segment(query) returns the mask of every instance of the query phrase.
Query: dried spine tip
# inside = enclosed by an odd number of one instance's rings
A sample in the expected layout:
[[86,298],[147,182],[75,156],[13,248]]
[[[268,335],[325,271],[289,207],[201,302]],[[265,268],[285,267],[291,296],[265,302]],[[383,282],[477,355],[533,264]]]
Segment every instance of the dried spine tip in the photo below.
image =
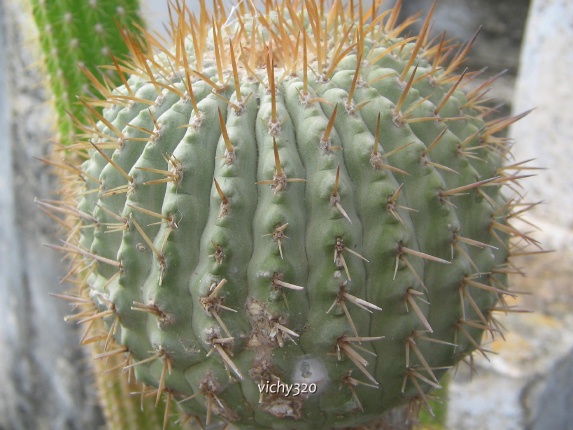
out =
[[[373,377],[367,369],[368,361],[363,358],[352,346],[352,342],[356,342],[358,338],[350,338],[342,337],[337,341],[336,346],[337,353],[340,361],[342,351],[354,364],[374,385],[378,386],[379,382]],[[373,340],[377,340],[382,339],[382,337],[370,339]]]
[[307,180],[300,178],[287,178],[287,177],[282,168],[277,144],[276,139],[273,135],[273,147],[275,162],[275,173],[272,180],[257,181],[256,184],[266,184],[271,185],[274,190],[275,194],[280,192],[286,189],[286,184],[289,182],[304,182]]
[[345,250],[350,253],[358,257],[366,262],[370,262],[366,258],[349,248],[345,248],[342,238],[336,238],[336,242],[334,248],[334,262],[337,267],[344,267],[346,275],[348,280],[351,280],[347,265],[344,258],[343,253]]
[[334,186],[330,198],[330,205],[336,208],[342,216],[348,220],[348,222],[352,223],[352,221],[345,210],[343,208],[340,203],[340,196],[338,192],[340,176],[340,164],[338,164],[336,174]]
[[320,148],[327,152],[333,150],[337,150],[341,149],[340,147],[331,145],[330,135],[334,127],[334,123],[337,113],[338,105],[337,103],[330,117],[326,128],[320,140]]
[[213,181],[216,188],[216,190],[221,200],[220,209],[218,219],[220,219],[227,215],[229,211],[229,201],[228,199],[222,190],[219,184],[215,178],[213,178]]
[[[433,333],[433,330],[428,321],[424,313],[414,299],[425,301],[420,297],[424,294],[420,292],[411,288],[409,288],[404,298],[407,309],[409,309],[408,306],[411,307],[417,317],[422,324],[428,332]],[[428,301],[424,303],[429,304]]]
[[284,239],[288,239],[288,235],[287,237],[284,232],[288,226],[288,223],[285,223],[285,224],[278,226],[275,228],[273,233],[264,235],[262,236],[272,236],[273,240],[277,242],[278,247],[280,256],[282,260],[283,258],[283,253],[281,241]]
[[224,157],[226,164],[233,164],[236,159],[235,149],[230,141],[225,122],[221,111],[219,107],[218,113],[221,130],[224,142],[226,149]]
[[282,275],[276,273],[273,277],[272,284],[275,288],[282,287],[294,290],[301,291],[299,290],[304,290],[304,287],[295,285],[294,284],[282,281]]

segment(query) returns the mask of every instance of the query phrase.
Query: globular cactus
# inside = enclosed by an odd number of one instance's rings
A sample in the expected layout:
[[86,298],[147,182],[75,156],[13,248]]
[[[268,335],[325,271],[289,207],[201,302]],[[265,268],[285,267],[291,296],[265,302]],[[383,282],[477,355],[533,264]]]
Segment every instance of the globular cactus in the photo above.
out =
[[86,161],[69,169],[66,197],[59,210],[68,214],[69,237],[61,249],[70,255],[79,288],[92,299],[76,298],[86,323],[103,318],[108,330],[89,334],[107,348],[103,356],[124,356],[126,370],[170,405],[176,402],[184,413],[206,421],[224,420],[238,427],[300,429],[359,426],[376,420],[390,409],[403,404],[428,406],[427,392],[439,386],[443,372],[476,351],[487,352],[480,344],[483,332],[497,333],[494,311],[505,311],[512,239],[532,241],[509,223],[526,208],[518,199],[504,197],[502,188],[518,181],[523,164],[503,164],[510,156],[508,142],[497,134],[519,117],[489,120],[484,95],[490,82],[464,92],[474,74],[459,71],[471,44],[461,47],[429,36],[429,17],[416,37],[400,36],[412,20],[398,24],[399,6],[378,15],[378,1],[370,8],[343,6],[341,1],[267,1],[265,10],[258,12],[250,1],[242,1],[227,14],[221,6],[210,17],[202,1],[199,17],[177,3],[171,27],[174,48],[147,34],[145,44],[160,52],[144,51],[131,39],[132,60],[115,64],[123,85],[113,90],[101,85],[102,99],[83,100],[91,114],[86,120],[82,138],[71,148]]

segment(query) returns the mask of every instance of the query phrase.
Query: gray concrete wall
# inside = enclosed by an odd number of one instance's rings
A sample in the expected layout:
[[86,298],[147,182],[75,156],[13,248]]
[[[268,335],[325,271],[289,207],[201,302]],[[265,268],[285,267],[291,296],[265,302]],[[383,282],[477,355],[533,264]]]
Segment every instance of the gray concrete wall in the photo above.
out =
[[573,3],[567,0],[534,0],[526,35],[518,82],[515,94],[515,110],[520,111],[536,108],[527,119],[515,125],[511,135],[516,140],[515,150],[516,156],[523,159],[536,158],[535,164],[545,168],[526,190],[532,201],[542,201],[546,203],[537,208],[533,215],[543,231],[539,234],[547,248],[573,250],[573,88]]
[[452,385],[449,423],[451,428],[494,429],[573,429],[573,291],[571,287],[573,252],[573,85],[571,80],[573,65],[573,3],[569,0],[532,0],[520,61],[514,100],[514,113],[535,109],[527,117],[513,126],[510,135],[514,141],[515,161],[534,159],[529,165],[546,169],[521,172],[538,176],[522,182],[523,187],[519,190],[527,202],[543,202],[527,215],[527,223],[517,223],[523,231],[529,231],[545,248],[556,252],[515,259],[514,263],[528,276],[512,276],[513,289],[529,293],[513,303],[516,307],[529,310],[530,314],[500,315],[500,321],[508,329],[506,342],[493,342],[490,347],[496,352],[489,361],[478,357],[474,365],[476,372],[470,382],[468,370],[460,372]]
[[65,274],[60,255],[42,245],[57,241],[53,221],[40,213],[33,200],[37,196],[50,199],[56,186],[47,169],[37,158],[45,157],[50,148],[49,144],[53,119],[42,88],[42,76],[36,69],[38,58],[33,48],[33,27],[22,7],[21,2],[13,0],[0,0],[0,351],[0,430],[55,429],[95,429],[102,424],[89,374],[90,370],[83,351],[78,347],[79,339],[76,327],[63,321],[63,316],[70,313],[70,308],[62,301],[49,296],[51,292],[63,291],[59,281]]

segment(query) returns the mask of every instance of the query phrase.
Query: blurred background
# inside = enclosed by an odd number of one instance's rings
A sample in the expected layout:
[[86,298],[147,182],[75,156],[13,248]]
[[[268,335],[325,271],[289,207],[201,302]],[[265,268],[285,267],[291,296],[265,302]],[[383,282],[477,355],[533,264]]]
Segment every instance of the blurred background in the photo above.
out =
[[[482,25],[467,64],[471,71],[488,67],[483,79],[507,70],[493,85],[491,93],[501,104],[500,115],[518,114],[535,107],[534,111],[510,130],[510,137],[515,140],[515,161],[536,160],[529,164],[546,169],[532,172],[539,176],[524,181],[521,191],[529,202],[545,201],[528,215],[525,226],[551,253],[524,257],[517,263],[528,275],[513,277],[514,290],[526,292],[512,305],[532,312],[502,316],[506,342],[497,337],[486,346],[495,352],[487,360],[477,358],[472,367],[461,365],[450,382],[445,427],[451,429],[573,429],[573,290],[571,286],[573,237],[573,176],[573,82],[573,3],[568,0],[438,0],[432,32],[437,35],[447,30],[447,36],[468,42]],[[34,197],[49,199],[57,187],[46,166],[39,161],[50,151],[53,119],[42,75],[37,67],[39,56],[29,11],[19,0],[0,0],[0,430],[23,429],[96,429],[104,426],[93,392],[88,359],[78,345],[78,330],[62,318],[71,311],[67,304],[48,295],[67,289],[57,282],[65,276],[65,267],[58,254],[42,245],[57,242],[53,221],[42,214],[34,205]],[[164,1],[148,0],[142,3],[143,16],[151,29],[164,34],[163,24],[169,19]],[[404,0],[403,17],[429,10],[433,0]],[[192,10],[198,2],[187,1]]]

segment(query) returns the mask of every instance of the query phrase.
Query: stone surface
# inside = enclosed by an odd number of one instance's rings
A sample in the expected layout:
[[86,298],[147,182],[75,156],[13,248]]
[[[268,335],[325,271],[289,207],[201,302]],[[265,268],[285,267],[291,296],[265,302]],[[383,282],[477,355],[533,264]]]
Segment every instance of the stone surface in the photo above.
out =
[[63,287],[58,285],[58,281],[65,273],[58,254],[41,245],[55,242],[53,221],[38,211],[34,203],[34,196],[50,196],[55,184],[47,169],[36,157],[45,157],[49,147],[51,116],[42,90],[41,77],[32,67],[37,61],[31,49],[31,24],[26,21],[20,2],[0,0],[0,84],[0,298],[0,409],[0,430],[16,429],[97,429],[102,423],[97,410],[85,355],[78,346],[79,340],[77,329],[62,319],[71,310],[64,302],[49,296],[49,292],[63,292]]
[[[479,34],[473,45],[470,57],[466,63],[471,69],[479,69],[487,65],[489,70],[496,73],[507,68],[510,75],[516,75],[519,58],[519,50],[530,1],[526,0],[503,1],[495,0],[438,0],[434,16],[433,34],[440,35],[446,31],[446,38],[454,38],[464,42],[471,40],[480,28]],[[431,7],[434,0],[420,0],[416,1],[404,1],[402,17],[410,16],[422,10],[427,12]],[[420,27],[421,23],[416,26]]]
[[537,225],[538,229],[522,224],[548,249],[556,249],[554,253],[536,255],[516,260],[518,266],[527,272],[527,277],[513,278],[514,289],[533,294],[521,296],[518,305],[530,310],[531,314],[514,314],[499,319],[507,329],[506,343],[495,342],[490,346],[498,355],[489,355],[490,361],[478,357],[474,364],[475,374],[471,383],[461,371],[451,384],[448,426],[454,428],[483,429],[573,429],[573,291],[571,287],[573,248],[573,196],[571,189],[573,174],[570,164],[573,159],[573,124],[570,119],[573,108],[573,87],[569,81],[573,64],[573,4],[567,0],[533,0],[526,32],[515,94],[514,113],[535,109],[529,116],[512,127],[511,136],[516,141],[514,152],[516,161],[536,159],[529,164],[546,168],[542,171],[524,171],[538,174],[537,178],[524,182],[525,188],[520,190],[530,202],[545,201],[529,214],[527,221]]
[[569,353],[552,368],[547,378],[534,381],[526,388],[525,396],[529,410],[529,414],[527,418],[529,430],[561,429],[568,430],[573,429],[573,421],[571,411],[571,405],[573,405],[573,357],[573,348]]
[[517,308],[529,310],[531,313],[515,313],[499,316],[499,321],[505,329],[503,342],[500,336],[485,346],[494,352],[488,355],[488,359],[478,355],[473,364],[474,373],[466,366],[461,366],[450,385],[448,428],[465,428],[475,430],[514,429],[571,429],[573,422],[572,402],[567,403],[567,399],[571,399],[573,382],[570,371],[573,367],[573,295],[569,280],[573,274],[573,269],[568,263],[573,257],[571,253],[551,253],[527,257],[517,261],[519,267],[528,272],[526,277],[515,275],[512,280],[515,290],[524,293],[517,300],[508,302]]
[[535,180],[529,182],[526,191],[531,201],[544,200],[544,204],[537,207],[534,216],[535,221],[544,231],[543,235],[545,247],[559,249],[573,249],[573,195],[571,191],[573,172],[571,165],[573,158],[573,128],[571,120],[573,109],[573,87],[571,83],[571,71],[573,67],[573,3],[567,0],[535,0],[532,5],[521,61],[520,73],[516,90],[515,111],[520,112],[530,109],[535,109],[526,120],[516,124],[512,131],[512,136],[519,144],[514,148],[517,159],[535,159],[535,165],[546,168]]

